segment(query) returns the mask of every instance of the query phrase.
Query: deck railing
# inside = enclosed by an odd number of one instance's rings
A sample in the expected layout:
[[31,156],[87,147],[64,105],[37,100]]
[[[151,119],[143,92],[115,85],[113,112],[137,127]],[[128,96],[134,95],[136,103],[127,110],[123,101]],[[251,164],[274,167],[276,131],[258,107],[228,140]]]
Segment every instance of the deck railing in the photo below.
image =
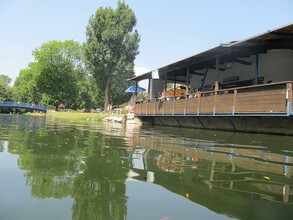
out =
[[167,98],[157,99],[142,101],[137,101],[135,107],[135,114],[138,115],[258,115],[262,114],[267,115],[291,115],[293,107],[292,88],[292,81],[288,82],[283,82],[259,85],[212,91],[202,92],[195,97],[189,98],[189,95],[170,97],[167,101]]

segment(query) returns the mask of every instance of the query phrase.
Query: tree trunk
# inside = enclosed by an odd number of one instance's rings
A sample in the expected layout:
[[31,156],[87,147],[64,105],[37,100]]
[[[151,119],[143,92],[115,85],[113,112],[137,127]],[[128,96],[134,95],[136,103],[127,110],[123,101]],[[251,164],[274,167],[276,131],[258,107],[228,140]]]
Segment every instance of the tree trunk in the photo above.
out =
[[108,108],[108,106],[110,103],[110,92],[111,80],[111,76],[107,76],[109,77],[106,77],[105,82],[105,95],[104,110],[108,112],[109,112],[110,108]]

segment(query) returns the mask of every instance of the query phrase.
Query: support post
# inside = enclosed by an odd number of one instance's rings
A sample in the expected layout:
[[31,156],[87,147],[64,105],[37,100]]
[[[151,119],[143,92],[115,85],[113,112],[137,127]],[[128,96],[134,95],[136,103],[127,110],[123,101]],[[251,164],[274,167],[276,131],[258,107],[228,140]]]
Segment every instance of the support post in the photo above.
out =
[[150,88],[151,80],[149,77],[148,84],[148,100],[146,101],[148,101],[152,98],[151,95]]
[[165,76],[165,82],[164,89],[166,92],[167,88],[167,83],[168,73],[166,71]]
[[176,92],[176,88],[177,80],[176,82],[177,78],[175,74],[175,79],[173,87],[174,92],[173,90],[173,95],[175,98]]
[[189,83],[190,72],[190,68],[188,65],[187,69],[186,78],[186,88],[185,101],[184,114],[188,113],[187,112],[187,106],[189,90],[189,86],[190,82]]
[[[138,81],[135,81],[136,90],[135,91],[135,98],[137,96],[138,90]],[[136,101],[136,100],[135,99],[135,101]]]
[[219,87],[219,56],[216,56],[216,76],[215,87],[215,91],[218,91]]
[[259,54],[256,54],[255,70],[255,85],[259,84],[258,83],[259,73]]
[[201,88],[203,87],[205,82],[208,71],[208,68],[207,68],[204,74],[204,78],[202,79]]

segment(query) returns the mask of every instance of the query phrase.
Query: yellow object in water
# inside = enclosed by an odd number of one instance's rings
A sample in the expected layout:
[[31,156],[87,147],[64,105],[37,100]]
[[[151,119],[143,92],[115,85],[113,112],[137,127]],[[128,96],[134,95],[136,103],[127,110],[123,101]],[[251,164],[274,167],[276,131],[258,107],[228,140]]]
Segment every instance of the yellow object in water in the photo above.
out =
[[185,195],[188,200],[189,198],[189,194],[187,192]]
[[269,180],[270,178],[271,177],[265,176],[264,175],[264,179]]

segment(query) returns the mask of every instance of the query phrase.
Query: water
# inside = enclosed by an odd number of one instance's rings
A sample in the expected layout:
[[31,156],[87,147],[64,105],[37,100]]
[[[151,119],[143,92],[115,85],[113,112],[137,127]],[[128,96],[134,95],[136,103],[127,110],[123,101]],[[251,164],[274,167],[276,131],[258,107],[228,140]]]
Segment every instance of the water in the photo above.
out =
[[120,124],[86,123],[71,122],[42,117],[0,115],[0,220],[29,219],[145,219],[163,220],[184,219],[292,219],[293,211],[293,137],[253,134],[157,127],[136,127],[130,124],[123,129]]

